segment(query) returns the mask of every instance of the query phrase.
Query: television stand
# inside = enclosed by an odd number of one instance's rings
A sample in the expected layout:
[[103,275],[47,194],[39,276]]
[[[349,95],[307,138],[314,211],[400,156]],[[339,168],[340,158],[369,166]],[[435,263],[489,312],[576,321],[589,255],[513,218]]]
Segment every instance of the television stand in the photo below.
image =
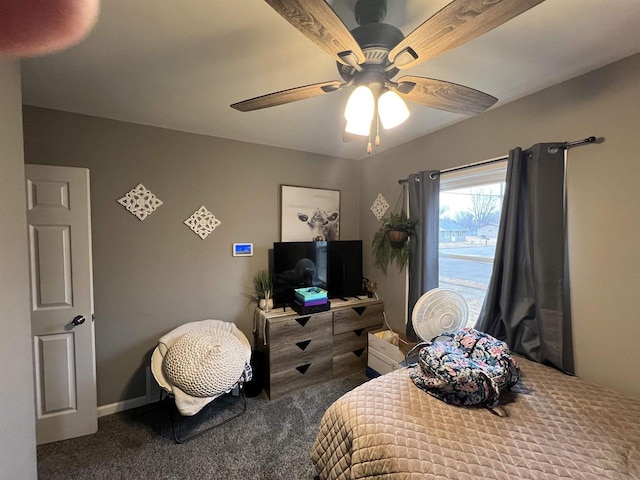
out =
[[382,301],[370,298],[360,299],[349,298],[345,300],[336,298],[331,301],[331,310],[299,316],[293,309],[277,308],[267,312],[255,310],[255,345],[257,349],[263,351],[267,359],[268,374],[266,380],[267,389],[270,399],[278,398],[291,391],[359,371],[364,372],[367,362],[368,332],[382,328],[384,307]]
[[356,295],[349,297],[334,297],[336,298],[343,301],[347,302],[348,301],[353,301],[354,299],[359,301],[363,300],[360,296]]

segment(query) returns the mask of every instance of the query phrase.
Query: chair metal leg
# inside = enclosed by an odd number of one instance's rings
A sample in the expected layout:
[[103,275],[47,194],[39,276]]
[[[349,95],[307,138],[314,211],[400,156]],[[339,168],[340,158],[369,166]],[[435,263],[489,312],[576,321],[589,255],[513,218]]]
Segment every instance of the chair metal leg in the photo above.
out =
[[[212,425],[189,436],[183,437],[180,434],[179,429],[177,424],[181,423],[180,421],[175,419],[176,413],[178,414],[177,419],[181,417],[175,408],[171,410],[170,417],[172,428],[172,433],[173,441],[177,444],[183,444],[209,431],[217,428],[223,425],[245,413],[247,406],[247,399],[243,388],[240,388],[240,399],[242,403],[241,410],[237,413],[216,424]],[[216,402],[215,399],[212,403]]]

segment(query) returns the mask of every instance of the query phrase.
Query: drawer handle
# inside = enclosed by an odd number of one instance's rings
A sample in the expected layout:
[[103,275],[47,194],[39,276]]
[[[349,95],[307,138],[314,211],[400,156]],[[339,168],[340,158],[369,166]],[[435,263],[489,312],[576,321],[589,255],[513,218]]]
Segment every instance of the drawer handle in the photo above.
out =
[[304,317],[296,318],[296,321],[303,327],[307,324],[310,319],[310,316],[306,316],[308,317]]
[[363,348],[355,350],[352,353],[358,357],[358,358],[362,355],[365,350],[366,349]]
[[360,317],[363,314],[366,309],[366,307],[354,307],[353,309]]
[[299,348],[303,351],[306,349],[311,342],[311,340],[306,340],[308,341],[297,342],[296,345]]
[[302,374],[304,375],[310,366],[312,364],[308,363],[310,364],[307,364],[296,367],[296,371],[297,370]]
[[356,335],[356,336],[360,336],[364,330],[364,328],[360,329],[357,329],[353,331]]

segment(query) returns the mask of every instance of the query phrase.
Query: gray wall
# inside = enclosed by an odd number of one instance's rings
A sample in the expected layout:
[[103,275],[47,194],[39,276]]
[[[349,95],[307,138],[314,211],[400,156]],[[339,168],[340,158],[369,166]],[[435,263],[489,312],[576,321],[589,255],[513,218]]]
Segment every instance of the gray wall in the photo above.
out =
[[[148,363],[148,355],[160,336],[176,326],[189,321],[211,318],[234,322],[251,339],[253,313],[244,295],[256,270],[268,267],[268,250],[280,237],[279,206],[280,184],[311,186],[341,190],[341,239],[359,239],[359,191],[357,162],[86,116],[30,107],[24,107],[25,162],[30,163],[86,167],[90,169],[91,184],[98,395],[98,405],[104,405],[145,394],[145,368]],[[141,182],[165,203],[141,223],[115,201]],[[203,204],[223,223],[203,241],[182,222]],[[233,242],[254,242],[254,257],[233,258],[230,251]]]
[[[376,280],[392,326],[403,330],[405,303],[405,276],[391,269],[387,277],[373,267],[368,245],[378,224],[369,207],[379,192],[393,205],[399,192],[396,180],[419,170],[450,167],[504,155],[515,145],[527,147],[537,142],[571,140],[593,135],[606,137],[605,143],[572,149],[569,162],[570,248],[576,365],[578,375],[640,398],[640,381],[634,366],[640,362],[640,350],[634,348],[634,340],[640,337],[640,323],[634,321],[636,291],[639,280],[640,252],[636,245],[640,230],[635,214],[640,206],[636,183],[640,175],[638,121],[640,54],[369,158],[361,163],[30,107],[24,107],[26,162],[87,167],[91,170],[99,405],[144,395],[144,366],[158,336],[178,324],[195,319],[216,318],[236,322],[245,333],[251,333],[251,313],[241,292],[248,286],[253,272],[267,265],[267,249],[279,238],[278,187],[281,183],[341,189],[342,193],[342,239],[362,238],[365,246],[365,274]],[[166,203],[141,223],[115,201],[141,181]],[[224,222],[214,234],[202,242],[181,223],[202,203]],[[230,250],[232,242],[253,241],[257,254],[251,258],[231,258]],[[614,353],[623,351],[627,363],[621,364]]]
[[[527,147],[539,142],[581,139],[592,135],[605,138],[605,143],[572,149],[569,153],[568,174],[570,266],[576,371],[577,375],[640,398],[640,351],[637,347],[640,331],[637,309],[640,280],[640,235],[638,182],[640,178],[640,124],[638,110],[640,103],[640,53],[571,80],[372,157],[361,165],[361,232],[366,248],[379,224],[368,208],[380,192],[394,205],[400,188],[395,180],[422,170],[446,168],[502,156],[515,146]],[[372,266],[370,251],[367,247],[365,273],[377,282],[391,323],[397,329],[404,329],[404,296],[405,276],[390,268],[388,278]]]
[[0,479],[36,479],[35,419],[29,298],[25,192],[22,138],[20,72],[18,62],[0,58],[0,298],[0,378],[2,385],[0,392]]

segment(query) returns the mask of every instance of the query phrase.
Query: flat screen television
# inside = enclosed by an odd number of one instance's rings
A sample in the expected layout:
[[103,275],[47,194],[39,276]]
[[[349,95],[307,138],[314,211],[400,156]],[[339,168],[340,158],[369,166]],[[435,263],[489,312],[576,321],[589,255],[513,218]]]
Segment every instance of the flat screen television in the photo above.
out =
[[315,286],[327,290],[327,242],[275,242],[273,251],[274,305],[279,307],[291,304],[294,300],[294,289]]
[[333,298],[344,298],[362,295],[362,278],[363,274],[362,243],[361,239],[351,241],[328,241],[328,265],[327,269],[328,275],[327,280],[329,296]]
[[273,252],[274,303],[277,308],[291,304],[295,299],[294,288],[316,286],[327,290],[329,298],[343,298],[360,295],[362,291],[362,240],[352,241],[302,242],[275,242]]

